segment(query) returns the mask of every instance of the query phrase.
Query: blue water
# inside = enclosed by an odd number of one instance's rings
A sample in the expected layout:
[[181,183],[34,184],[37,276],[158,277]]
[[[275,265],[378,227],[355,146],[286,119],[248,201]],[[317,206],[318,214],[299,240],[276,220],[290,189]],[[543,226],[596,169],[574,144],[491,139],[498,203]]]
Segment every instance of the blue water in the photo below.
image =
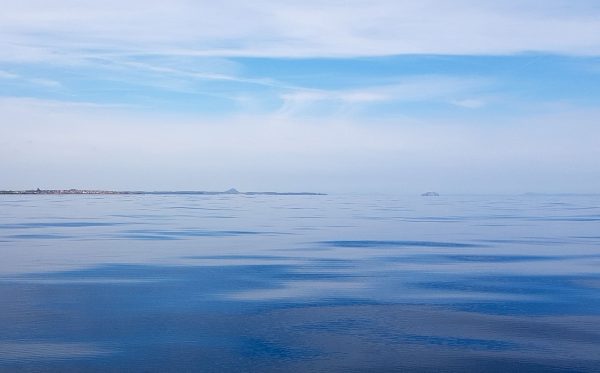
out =
[[242,371],[261,372],[320,371],[324,372],[393,371],[467,372],[556,371],[600,372],[600,196],[475,196],[419,197],[330,195],[326,196],[162,195],[66,196],[5,196],[0,196],[0,371],[102,371],[156,372],[173,371]]

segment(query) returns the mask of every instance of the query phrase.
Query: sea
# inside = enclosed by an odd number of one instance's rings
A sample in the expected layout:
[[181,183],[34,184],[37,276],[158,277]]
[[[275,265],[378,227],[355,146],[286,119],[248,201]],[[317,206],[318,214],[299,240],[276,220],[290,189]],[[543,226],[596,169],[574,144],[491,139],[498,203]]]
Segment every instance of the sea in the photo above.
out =
[[335,194],[310,196],[269,195],[0,195],[0,372],[600,372],[600,195],[464,195],[429,197],[406,195],[357,195]]

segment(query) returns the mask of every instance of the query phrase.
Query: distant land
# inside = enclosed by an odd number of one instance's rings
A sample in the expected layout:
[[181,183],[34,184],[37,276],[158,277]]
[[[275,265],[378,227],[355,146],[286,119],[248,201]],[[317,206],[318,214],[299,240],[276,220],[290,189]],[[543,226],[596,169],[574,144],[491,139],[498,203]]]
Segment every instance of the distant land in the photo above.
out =
[[273,192],[269,191],[265,192],[241,192],[233,188],[225,191],[122,191],[100,190],[78,189],[58,189],[46,190],[37,188],[39,189],[23,190],[0,190],[0,195],[182,195],[180,194],[187,195],[327,195],[323,193],[303,192]]

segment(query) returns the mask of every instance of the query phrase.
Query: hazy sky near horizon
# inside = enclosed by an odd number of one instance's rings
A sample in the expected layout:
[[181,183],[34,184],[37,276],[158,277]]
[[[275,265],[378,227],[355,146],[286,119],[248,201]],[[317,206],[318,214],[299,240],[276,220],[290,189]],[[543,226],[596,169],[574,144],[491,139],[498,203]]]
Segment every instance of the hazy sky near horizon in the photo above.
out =
[[167,189],[316,191],[420,193],[431,189],[443,193],[600,192],[600,2],[595,0],[499,1],[456,0],[390,1],[152,1],[0,0],[0,189],[49,188]]

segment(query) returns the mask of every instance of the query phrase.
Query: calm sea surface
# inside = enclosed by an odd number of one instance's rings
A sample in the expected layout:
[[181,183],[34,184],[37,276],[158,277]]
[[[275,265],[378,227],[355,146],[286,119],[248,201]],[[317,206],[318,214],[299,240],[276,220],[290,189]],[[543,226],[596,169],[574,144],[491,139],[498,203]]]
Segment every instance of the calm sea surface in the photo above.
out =
[[567,371],[600,372],[600,196],[454,196],[444,197],[344,196],[145,195],[141,196],[4,196],[0,196],[0,371],[126,371],[279,372],[304,371],[411,371],[452,372]]

